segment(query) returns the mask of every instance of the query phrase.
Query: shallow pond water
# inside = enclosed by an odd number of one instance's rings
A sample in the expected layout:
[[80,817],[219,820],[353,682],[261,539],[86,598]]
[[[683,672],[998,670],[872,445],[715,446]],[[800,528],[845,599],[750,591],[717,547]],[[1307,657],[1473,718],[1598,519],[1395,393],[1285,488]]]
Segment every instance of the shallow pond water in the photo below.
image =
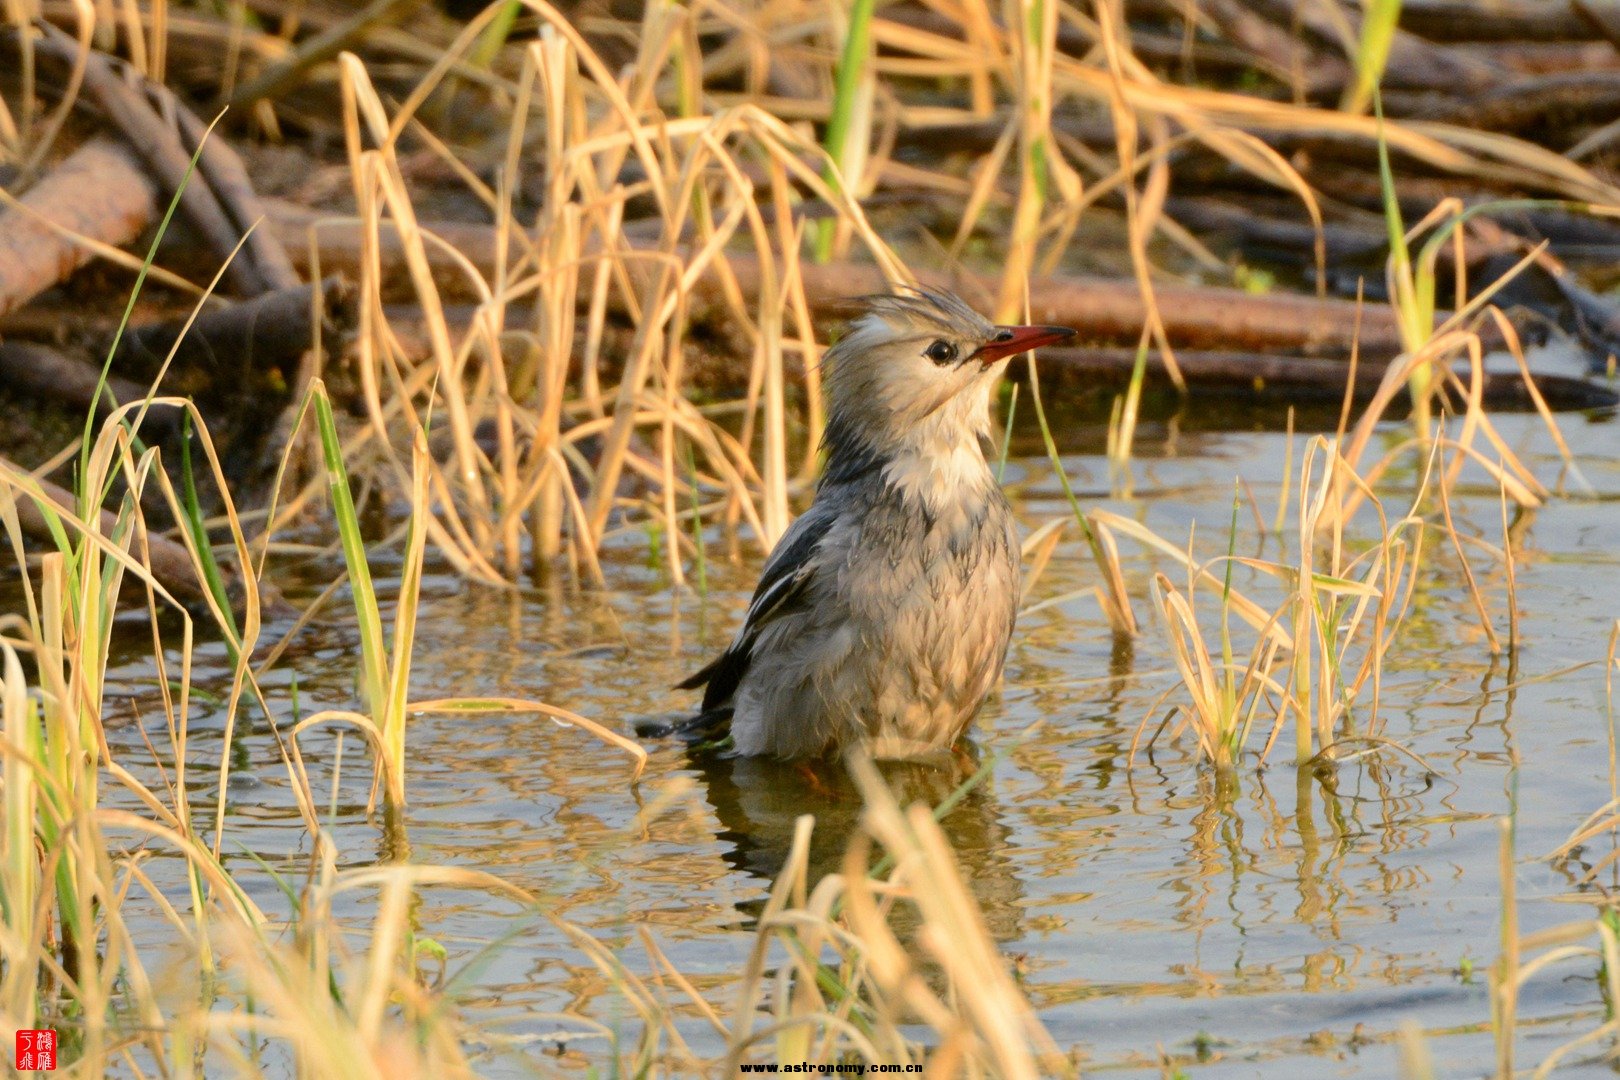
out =
[[[1596,496],[1560,499],[1516,522],[1520,648],[1491,657],[1454,556],[1435,541],[1410,623],[1384,674],[1383,734],[1424,761],[1384,749],[1328,768],[1295,769],[1286,736],[1262,770],[1251,760],[1225,783],[1196,761],[1188,737],[1127,758],[1139,724],[1178,701],[1165,627],[1150,614],[1149,581],[1157,563],[1124,545],[1142,636],[1116,643],[1093,598],[1059,600],[1021,618],[1001,690],[980,716],[977,751],[994,772],[944,820],[991,927],[1060,1046],[1079,1046],[1084,1061],[1157,1075],[1161,1047],[1196,1077],[1394,1076],[1394,1032],[1407,1020],[1427,1030],[1443,1076],[1485,1076],[1493,1061],[1485,971],[1496,955],[1500,909],[1498,818],[1515,816],[1522,927],[1527,931],[1590,914],[1565,902],[1581,867],[1541,859],[1612,795],[1603,662],[1620,603],[1620,427],[1609,417],[1563,416],[1562,427]],[[678,969],[721,1000],[750,947],[750,921],[785,853],[796,814],[817,814],[817,866],[832,867],[859,810],[858,800],[817,789],[794,771],[743,762],[696,770],[675,743],[657,743],[638,793],[621,752],[545,719],[420,715],[409,728],[409,854],[419,862],[486,869],[538,894],[645,972],[634,930],[647,926]],[[557,703],[628,732],[635,720],[688,706],[694,696],[666,689],[722,647],[745,607],[761,558],[749,547],[734,561],[717,531],[708,542],[707,595],[677,590],[645,558],[646,536],[625,535],[610,555],[608,592],[558,585],[508,595],[430,574],[421,615],[412,698],[510,695]],[[603,1043],[567,1013],[613,1025],[629,1012],[607,980],[553,928],[482,892],[429,890],[419,915],[457,970],[493,941],[461,992],[468,1017],[513,1037],[482,1048],[477,1065],[495,1076],[586,1064]],[[1193,521],[1203,556],[1224,554],[1238,476],[1270,520],[1284,475],[1288,440],[1277,430],[1211,431],[1160,421],[1141,431],[1132,499],[1110,498],[1097,426],[1067,429],[1065,463],[1081,494],[1182,543]],[[240,741],[226,824],[230,866],[272,916],[287,910],[273,879],[248,854],[301,875],[309,846],[271,738],[260,723]],[[350,610],[340,601],[300,637],[265,685],[272,698],[312,709],[354,705],[356,642]],[[1531,983],[1523,997],[1522,1063],[1602,1020],[1595,964],[1570,964]],[[369,774],[351,738],[334,803],[334,836],[346,866],[391,855],[364,809]],[[1026,531],[1070,511],[1037,440],[1018,438],[1005,478]],[[146,756],[121,697],[149,694],[151,672],[133,628],[128,661],[109,675],[114,750],[128,760]],[[1028,599],[1035,604],[1096,585],[1095,569],[1072,528]],[[1452,505],[1460,530],[1499,545],[1502,514],[1495,486],[1469,471]],[[1498,427],[1548,485],[1577,490],[1536,418],[1504,416]],[[217,765],[223,714],[217,706],[192,726],[199,803],[213,803],[205,768]],[[293,599],[307,601],[333,576],[335,562],[281,564],[276,579]],[[303,743],[318,797],[331,792],[332,737],[314,734]],[[1477,553],[1479,584],[1504,633],[1507,578]],[[1273,558],[1281,544],[1241,510],[1237,553]],[[684,781],[671,810],[637,829],[638,810]],[[227,669],[222,648],[199,649],[201,686]],[[700,1050],[715,1043],[694,1012],[684,1030]],[[1410,469],[1387,485],[1390,507],[1403,509]]]

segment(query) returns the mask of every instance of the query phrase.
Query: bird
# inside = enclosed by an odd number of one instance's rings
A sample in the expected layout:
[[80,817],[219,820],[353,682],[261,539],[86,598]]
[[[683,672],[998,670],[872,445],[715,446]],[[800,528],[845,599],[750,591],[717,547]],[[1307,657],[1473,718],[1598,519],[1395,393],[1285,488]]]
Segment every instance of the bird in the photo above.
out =
[[784,532],[768,558],[739,631],[724,652],[677,687],[704,690],[700,710],[677,727],[693,742],[735,755],[804,762],[845,756],[858,746],[875,759],[923,759],[955,746],[1002,673],[1020,595],[1020,546],[1011,508],[987,460],[992,392],[1013,356],[1069,338],[1076,332],[1059,326],[995,326],[953,293],[915,286],[857,300],[859,314],[821,360],[829,412],[823,436],[824,465],[811,506]]

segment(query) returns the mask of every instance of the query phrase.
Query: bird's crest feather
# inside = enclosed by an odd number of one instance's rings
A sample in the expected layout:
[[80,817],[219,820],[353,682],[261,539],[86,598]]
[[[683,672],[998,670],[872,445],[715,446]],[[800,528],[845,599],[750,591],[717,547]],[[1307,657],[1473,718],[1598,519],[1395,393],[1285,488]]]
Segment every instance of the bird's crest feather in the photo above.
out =
[[991,325],[977,312],[954,294],[922,286],[900,285],[891,293],[860,296],[851,299],[850,306],[870,316],[876,316],[886,321],[899,320],[933,326],[942,331],[960,334],[983,333]]

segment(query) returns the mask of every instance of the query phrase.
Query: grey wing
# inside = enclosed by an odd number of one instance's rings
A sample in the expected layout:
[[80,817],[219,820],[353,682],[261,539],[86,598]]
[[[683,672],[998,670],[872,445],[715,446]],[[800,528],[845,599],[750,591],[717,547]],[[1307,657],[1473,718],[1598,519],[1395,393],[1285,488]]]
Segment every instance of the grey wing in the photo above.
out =
[[712,662],[677,686],[682,689],[706,687],[701,710],[706,713],[728,704],[749,667],[753,645],[760,630],[774,619],[799,608],[816,568],[814,556],[836,520],[836,511],[819,501],[793,523],[778,542],[766,564],[745,617],[743,626],[726,650]]

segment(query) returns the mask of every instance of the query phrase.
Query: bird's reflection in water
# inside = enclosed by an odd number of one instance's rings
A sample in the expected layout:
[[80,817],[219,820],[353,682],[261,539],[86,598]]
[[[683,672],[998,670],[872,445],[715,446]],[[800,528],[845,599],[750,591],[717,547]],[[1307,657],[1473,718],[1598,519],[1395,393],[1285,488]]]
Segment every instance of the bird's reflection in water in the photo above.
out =
[[[715,756],[693,761],[706,784],[707,796],[720,823],[717,838],[731,846],[724,859],[738,869],[765,882],[774,882],[789,857],[797,818],[808,813],[815,818],[808,856],[808,879],[811,889],[825,874],[839,871],[850,840],[860,827],[863,797],[846,768],[840,763],[790,764],[768,759]],[[1023,894],[1006,847],[1011,830],[1004,822],[989,779],[974,776],[979,764],[972,753],[940,762],[879,762],[878,769],[902,808],[918,802],[936,808],[957,794],[964,784],[977,780],[947,811],[940,822],[995,941],[1018,938]],[[741,906],[750,919],[756,915],[763,899]]]

